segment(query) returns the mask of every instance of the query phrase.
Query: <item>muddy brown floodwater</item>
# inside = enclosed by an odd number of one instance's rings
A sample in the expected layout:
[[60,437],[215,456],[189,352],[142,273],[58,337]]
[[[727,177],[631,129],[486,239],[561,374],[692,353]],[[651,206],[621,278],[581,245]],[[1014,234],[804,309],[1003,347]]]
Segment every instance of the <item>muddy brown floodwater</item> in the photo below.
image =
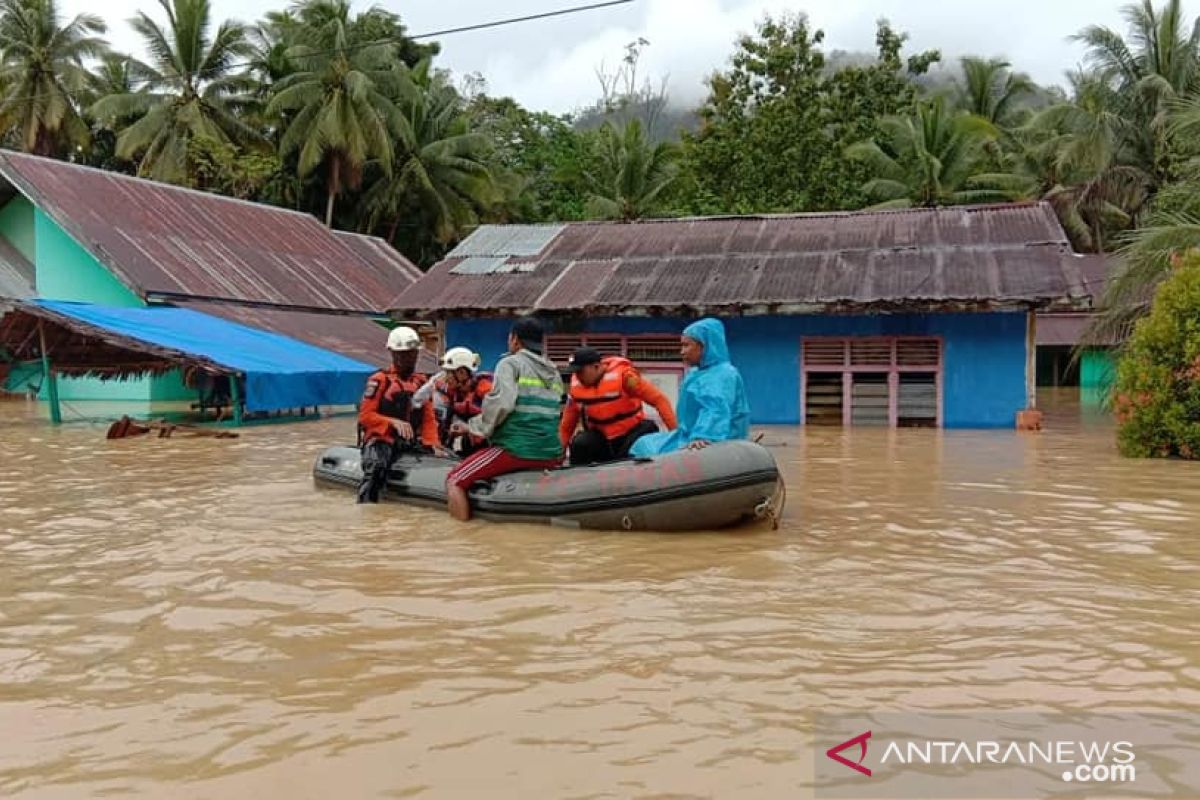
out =
[[443,513],[395,506],[357,507],[349,494],[315,491],[308,470],[323,445],[348,439],[354,423],[346,418],[247,429],[240,439],[103,440],[103,425],[47,426],[24,401],[0,403],[0,792],[4,798],[150,797],[175,798],[523,797],[801,797],[812,770],[810,719],[816,711],[1129,708],[1200,712],[1200,465],[1120,460],[1111,427],[1064,396],[1048,397],[1048,429],[1041,433],[764,429],[790,488],[781,529],[687,535],[581,533],[536,526],[454,523]]

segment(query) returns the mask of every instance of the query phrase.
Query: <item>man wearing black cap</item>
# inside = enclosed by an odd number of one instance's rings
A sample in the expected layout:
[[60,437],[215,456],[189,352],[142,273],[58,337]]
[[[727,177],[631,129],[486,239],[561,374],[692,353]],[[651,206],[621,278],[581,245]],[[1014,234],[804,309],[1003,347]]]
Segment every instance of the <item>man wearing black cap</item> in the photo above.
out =
[[449,429],[452,435],[469,435],[476,440],[488,439],[492,445],[476,452],[459,464],[447,477],[447,496],[449,512],[457,519],[466,520],[472,516],[467,492],[471,485],[509,472],[553,467],[561,464],[562,452],[558,431],[562,410],[563,383],[556,366],[542,355],[543,328],[532,318],[517,319],[510,332],[508,342],[509,353],[499,361],[495,370],[492,388],[481,401],[481,413],[466,422],[454,422]]
[[[659,431],[657,425],[645,417],[643,405],[647,402],[655,408],[670,431],[676,428],[676,417],[669,399],[651,383],[642,379],[628,359],[616,356],[605,357],[593,348],[583,347],[576,350],[569,363],[573,375],[570,386],[568,403],[559,430],[560,439],[565,446],[569,443],[571,465],[607,462],[625,457],[636,440],[642,436]],[[581,420],[585,429],[576,435],[576,426]]]

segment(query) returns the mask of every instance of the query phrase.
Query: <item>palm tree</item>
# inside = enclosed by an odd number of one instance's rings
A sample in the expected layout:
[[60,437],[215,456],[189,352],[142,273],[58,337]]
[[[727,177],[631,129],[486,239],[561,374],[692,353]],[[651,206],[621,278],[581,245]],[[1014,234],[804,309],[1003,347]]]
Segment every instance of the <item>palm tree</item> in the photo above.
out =
[[1095,73],[1072,74],[1073,99],[1038,112],[1015,136],[1019,151],[1023,151],[1022,169],[1038,183],[1038,194],[1054,206],[1061,222],[1077,249],[1093,252],[1105,251],[1118,233],[1134,225],[1151,192],[1152,181],[1148,165],[1139,155],[1145,151],[1144,130],[1138,130],[1120,111],[1122,101],[1117,90]]
[[346,0],[311,0],[299,8],[301,42],[289,50],[289,56],[297,70],[277,83],[277,93],[267,108],[269,114],[291,113],[279,146],[281,158],[298,152],[297,173],[303,178],[324,164],[326,172],[326,225],[332,227],[335,201],[345,188],[357,188],[361,182],[363,168],[368,160],[374,160],[386,176],[392,173],[394,136],[408,147],[413,141],[413,130],[393,99],[413,94],[406,70],[396,57],[393,42],[358,41]]
[[261,144],[261,136],[239,118],[236,112],[242,95],[254,85],[245,73],[235,72],[237,62],[251,54],[245,26],[233,21],[223,22],[212,36],[210,0],[158,0],[169,21],[166,30],[141,11],[129,23],[141,35],[151,56],[151,65],[136,63],[131,66],[144,90],[110,95],[94,105],[93,114],[107,124],[116,126],[122,118],[137,117],[137,121],[122,129],[118,138],[117,156],[131,160],[141,156],[138,174],[165,181],[185,182],[189,175],[188,146],[193,139],[206,138],[222,143]]
[[84,59],[101,55],[106,47],[105,41],[93,35],[106,31],[104,23],[96,15],[80,14],[62,27],[55,0],[0,0],[0,103],[0,129],[18,129],[22,147],[28,152],[46,156],[59,155],[66,146],[82,146],[88,142],[88,129],[77,109],[77,97],[87,89],[88,74],[83,64]]
[[880,121],[881,135],[878,139],[852,145],[847,151],[847,157],[862,161],[875,176],[863,185],[863,192],[877,201],[875,208],[927,207],[1012,200],[1027,196],[1033,188],[1030,179],[1009,173],[987,173],[982,168],[984,147],[999,135],[993,124],[978,116],[948,110],[942,96],[918,104],[910,115],[885,117]]
[[1088,45],[1088,62],[1098,78],[1116,90],[1114,110],[1127,120],[1139,137],[1139,166],[1149,173],[1155,188],[1171,178],[1172,172],[1169,123],[1170,108],[1177,100],[1200,87],[1200,18],[1188,26],[1185,19],[1182,0],[1169,0],[1157,10],[1149,0],[1140,3],[1126,6],[1122,10],[1129,26],[1128,41],[1117,32],[1102,26],[1089,26],[1073,38]]
[[459,95],[452,87],[430,77],[428,60],[419,65],[412,75],[419,94],[402,104],[403,114],[412,133],[412,140],[397,148],[392,173],[384,173],[367,191],[364,197],[370,228],[387,219],[389,225],[388,240],[394,241],[397,226],[408,212],[426,221],[437,242],[444,245],[461,237],[500,197],[487,162],[488,139],[481,134],[472,132]]
[[964,81],[959,89],[958,104],[960,108],[997,126],[1010,122],[1015,110],[1012,106],[1019,98],[1034,91],[1035,85],[1026,75],[1010,72],[1010,63],[1001,59],[986,60],[975,57],[963,57],[961,61]]
[[664,193],[678,180],[678,151],[674,145],[664,142],[652,144],[645,135],[639,119],[631,119],[620,130],[609,121],[599,130],[594,156],[594,165],[584,176],[590,192],[586,208],[587,215],[592,218],[621,220],[627,222],[652,215],[662,209]]

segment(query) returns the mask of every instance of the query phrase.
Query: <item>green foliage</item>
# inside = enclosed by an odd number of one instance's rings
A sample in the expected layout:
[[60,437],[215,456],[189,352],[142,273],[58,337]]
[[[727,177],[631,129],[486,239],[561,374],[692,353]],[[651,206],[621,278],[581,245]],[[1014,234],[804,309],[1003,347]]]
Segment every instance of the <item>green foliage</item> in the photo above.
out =
[[585,176],[590,190],[586,211],[589,218],[628,222],[659,213],[664,208],[663,197],[677,178],[676,147],[666,142],[651,144],[645,135],[640,120],[632,119],[621,130],[610,123],[599,131],[592,168]]
[[168,22],[166,29],[141,11],[129,23],[142,37],[151,56],[150,65],[130,60],[126,70],[143,85],[139,90],[112,94],[96,102],[90,113],[109,127],[122,126],[117,140],[116,157],[139,161],[138,174],[167,182],[186,183],[189,179],[188,145],[193,138],[205,138],[224,143],[265,144],[261,136],[238,115],[238,97],[254,86],[248,75],[237,71],[234,64],[251,53],[246,29],[242,24],[226,20],[213,33],[209,0],[158,0]]
[[1019,199],[1031,189],[1029,182],[1015,175],[985,172],[985,146],[997,139],[998,130],[984,118],[963,112],[950,112],[941,96],[919,103],[911,115],[886,117],[880,121],[881,134],[874,140],[854,145],[847,150],[847,157],[863,163],[873,177],[863,185],[863,192],[881,207],[937,206],[1000,201]]
[[369,226],[385,225],[389,241],[395,241],[398,228],[405,226],[405,240],[427,252],[459,240],[498,199],[498,190],[487,162],[488,143],[485,137],[471,130],[462,99],[455,90],[438,77],[429,74],[426,61],[414,72],[415,94],[400,105],[406,126],[411,132],[411,138],[396,150],[394,168],[379,175],[363,196]]
[[1150,314],[1140,321],[1119,362],[1114,404],[1119,426],[1118,441],[1122,454],[1133,457],[1165,457],[1200,458],[1200,254],[1195,252],[1176,260],[1174,269],[1158,288]]
[[963,72],[964,81],[957,93],[957,101],[959,108],[998,126],[1007,124],[1013,121],[1018,110],[1017,105],[1022,98],[1033,93],[1036,87],[1026,75],[1010,72],[1010,63],[1002,59],[983,59],[975,57],[965,57],[960,60]]
[[243,152],[230,143],[202,137],[190,139],[188,146],[188,161],[191,166],[188,183],[189,187],[247,200],[258,200],[262,198],[268,186],[279,177],[282,168],[278,159],[273,153]]
[[582,177],[582,168],[589,158],[589,145],[595,136],[576,132],[567,118],[543,112],[531,112],[510,99],[477,95],[466,108],[471,126],[490,146],[490,160],[496,180],[518,179],[519,186],[510,198],[501,198],[502,218],[511,221],[545,222],[583,219],[588,192]]
[[811,30],[803,15],[764,20],[756,35],[740,38],[729,70],[715,74],[709,81],[709,96],[701,111],[703,122],[700,133],[684,136],[684,169],[696,192],[687,210],[702,213],[742,213],[859,207],[866,200],[860,189],[866,177],[862,167],[842,157],[846,146],[877,134],[878,118],[908,108],[918,92],[912,79],[940,57],[934,51],[910,58],[906,69],[900,53],[904,38],[881,21],[877,36],[878,58],[872,64],[849,66],[827,75],[820,30]]
[[413,144],[413,130],[396,103],[399,98],[413,95],[407,69],[398,61],[395,43],[371,38],[376,32],[375,24],[359,25],[359,20],[351,18],[346,0],[309,0],[298,7],[298,43],[288,50],[288,57],[297,69],[279,82],[267,113],[288,115],[287,126],[278,146],[282,157],[297,153],[297,175],[303,178],[323,164],[326,170],[326,224],[332,226],[335,199],[346,188],[358,188],[366,162],[373,159],[386,175],[392,171],[394,139],[407,148]]
[[0,0],[0,130],[13,132],[20,148],[37,155],[59,156],[69,149],[85,147],[89,139],[89,131],[78,110],[77,100],[88,89],[89,75],[83,63],[86,59],[104,54],[105,41],[94,35],[105,32],[105,24],[94,14],[80,14],[62,26],[56,0]]

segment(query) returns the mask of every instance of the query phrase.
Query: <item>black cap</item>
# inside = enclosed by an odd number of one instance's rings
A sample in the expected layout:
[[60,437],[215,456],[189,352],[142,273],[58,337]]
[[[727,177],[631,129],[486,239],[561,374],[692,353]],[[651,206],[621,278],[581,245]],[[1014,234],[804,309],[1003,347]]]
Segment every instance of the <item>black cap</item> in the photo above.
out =
[[521,342],[524,347],[538,353],[542,351],[544,332],[542,325],[535,319],[530,317],[523,317],[516,320],[513,325],[511,331]]
[[602,360],[602,356],[596,349],[589,347],[581,347],[576,349],[573,355],[568,362],[568,366],[571,371],[576,371],[580,368],[588,365],[600,363]]

